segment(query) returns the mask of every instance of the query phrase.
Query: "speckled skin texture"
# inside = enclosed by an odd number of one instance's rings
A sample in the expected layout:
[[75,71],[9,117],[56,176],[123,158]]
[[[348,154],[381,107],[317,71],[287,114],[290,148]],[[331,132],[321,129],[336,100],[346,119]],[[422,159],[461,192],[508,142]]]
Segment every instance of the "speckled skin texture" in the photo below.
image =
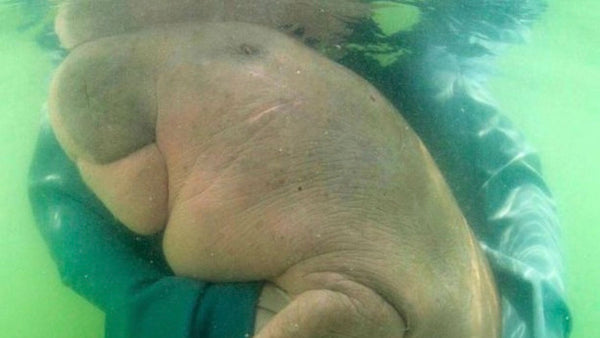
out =
[[368,82],[285,35],[263,27],[240,23],[192,23],[159,26],[87,42],[74,49],[55,75],[49,102],[51,120],[59,141],[79,167],[85,181],[114,214],[133,230],[143,234],[164,231],[163,247],[168,261],[177,274],[212,281],[269,280],[291,296],[291,302],[258,333],[259,337],[402,337],[406,331],[409,337],[493,337],[499,335],[499,311],[494,284],[485,261],[446,184],[424,146],[393,106]]

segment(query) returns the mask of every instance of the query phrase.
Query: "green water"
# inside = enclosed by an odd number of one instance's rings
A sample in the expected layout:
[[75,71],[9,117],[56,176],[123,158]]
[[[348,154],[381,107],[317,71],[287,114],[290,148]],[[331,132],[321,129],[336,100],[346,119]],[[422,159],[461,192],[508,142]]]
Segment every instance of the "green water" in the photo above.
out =
[[[600,29],[597,23],[600,4],[594,0],[552,1],[548,12],[535,27],[530,45],[512,47],[500,61],[500,72],[490,85],[502,108],[524,132],[541,154],[546,177],[555,195],[562,223],[567,272],[568,297],[574,320],[573,338],[600,337],[600,292],[596,289],[600,282],[600,228],[596,224],[600,219],[600,208],[596,206],[600,189],[600,157],[596,148],[600,143],[600,103],[599,97],[600,65]],[[33,149],[40,113],[52,68],[50,60],[32,39],[32,32],[14,32],[20,18],[0,1],[0,156],[2,167],[0,174],[0,337],[103,337],[103,314],[62,285],[52,261],[33,223],[26,196],[26,173]]]
[[567,295],[573,314],[573,338],[600,337],[600,269],[599,265],[600,257],[600,210],[598,206],[600,190],[600,101],[600,28],[599,24],[600,2],[580,0],[576,1],[552,1],[548,12],[536,26],[530,44],[512,49],[501,61],[501,75],[491,84],[496,96],[506,112],[525,133],[528,138],[539,151],[543,162],[545,176],[555,196],[562,225],[565,252]]
[[0,38],[0,156],[2,163],[0,174],[0,227],[0,300],[0,337],[103,337],[103,314],[81,298],[62,285],[52,261],[33,222],[26,195],[26,172],[32,153],[36,136],[41,106],[45,99],[47,84],[52,67],[34,42],[25,35],[3,33]]

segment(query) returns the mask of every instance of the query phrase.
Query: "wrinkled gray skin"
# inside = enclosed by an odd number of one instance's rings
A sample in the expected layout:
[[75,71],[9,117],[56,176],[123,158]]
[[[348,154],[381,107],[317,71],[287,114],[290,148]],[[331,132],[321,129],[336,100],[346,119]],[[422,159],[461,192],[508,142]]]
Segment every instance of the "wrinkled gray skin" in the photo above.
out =
[[51,121],[61,144],[80,169],[85,180],[118,219],[135,231],[145,234],[164,230],[164,249],[168,262],[177,274],[212,281],[269,280],[290,295],[291,300],[256,336],[267,337],[493,337],[499,336],[499,307],[492,277],[477,244],[442,177],[422,143],[390,103],[366,81],[283,34],[257,25],[225,23],[165,25],[87,42],[74,49],[55,75],[50,95]]

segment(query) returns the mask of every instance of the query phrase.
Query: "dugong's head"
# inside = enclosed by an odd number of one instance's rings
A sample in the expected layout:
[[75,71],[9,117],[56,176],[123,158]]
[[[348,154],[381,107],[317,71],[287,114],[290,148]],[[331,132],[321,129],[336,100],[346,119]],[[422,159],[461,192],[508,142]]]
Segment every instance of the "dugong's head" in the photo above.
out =
[[[335,43],[349,34],[349,24],[368,15],[369,9],[359,1],[347,0],[280,1],[216,0],[86,0],[61,3],[56,28],[63,44],[72,51],[55,76],[49,102],[51,117],[60,142],[77,157],[90,185],[112,211],[128,225],[127,216],[154,233],[168,220],[164,243],[165,253],[175,273],[214,280],[252,280],[273,278],[297,264],[298,275],[324,267],[352,275],[382,295],[408,318],[408,323],[421,323],[422,336],[495,336],[498,323],[498,307],[490,272],[449,190],[428,152],[396,111],[369,83],[271,28],[298,32],[303,38]],[[354,252],[357,259],[348,266],[349,252]],[[451,286],[440,288],[436,280]],[[311,262],[305,270],[300,262]],[[487,334],[459,334],[480,331]]]
[[[370,16],[371,9],[369,5],[360,0],[316,0],[306,1],[284,0],[264,0],[256,1],[234,0],[65,0],[57,2],[56,31],[62,45],[71,52],[55,76],[50,94],[49,103],[54,129],[61,143],[72,159],[76,158],[101,164],[111,163],[155,141],[156,113],[156,86],[157,67],[164,64],[165,51],[174,49],[172,42],[154,43],[150,49],[135,52],[130,49],[141,45],[135,37],[139,32],[154,30],[159,37],[164,26],[226,22],[249,23],[268,28],[272,28],[311,44],[335,46],[351,34],[353,24]],[[211,53],[219,44],[203,43],[203,52]],[[93,113],[91,118],[79,112],[84,111],[109,112],[110,116]],[[243,53],[254,53],[251,48],[237,47]],[[110,142],[105,142],[105,138],[97,135],[109,135]],[[285,42],[285,38],[275,40]],[[160,227],[152,226],[153,231]]]

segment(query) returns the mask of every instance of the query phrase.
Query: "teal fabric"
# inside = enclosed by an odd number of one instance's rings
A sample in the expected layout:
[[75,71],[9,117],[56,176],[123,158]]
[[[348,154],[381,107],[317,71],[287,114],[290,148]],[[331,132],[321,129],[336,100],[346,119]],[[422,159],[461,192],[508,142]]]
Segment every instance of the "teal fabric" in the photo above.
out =
[[82,182],[76,169],[59,146],[49,126],[45,124],[41,131],[30,173],[30,198],[37,224],[47,243],[64,283],[106,312],[106,337],[242,337],[253,332],[255,308],[261,287],[260,283],[212,284],[173,276],[160,253],[157,238],[142,238],[129,232],[117,222]]

